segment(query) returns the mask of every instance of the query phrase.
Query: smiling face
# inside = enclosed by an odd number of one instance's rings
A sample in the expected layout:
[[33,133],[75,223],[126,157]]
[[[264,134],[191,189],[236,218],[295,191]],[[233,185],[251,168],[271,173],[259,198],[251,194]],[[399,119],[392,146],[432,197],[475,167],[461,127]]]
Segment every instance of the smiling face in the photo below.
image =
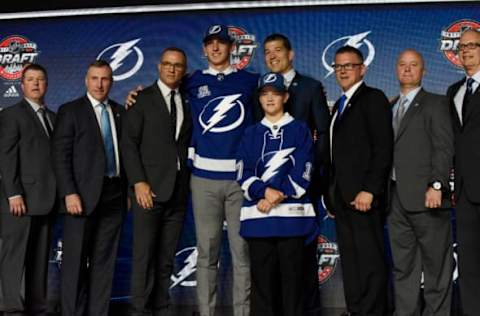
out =
[[87,89],[88,93],[95,99],[100,102],[105,101],[108,97],[109,92],[113,83],[112,72],[111,68],[106,66],[97,67],[95,66],[90,66],[86,75],[85,82]]
[[282,91],[278,91],[272,87],[264,87],[260,92],[259,100],[266,117],[269,118],[278,118],[283,116],[284,110],[284,105],[287,101],[289,96],[287,92]]
[[402,89],[412,90],[420,86],[423,76],[425,73],[424,66],[424,62],[422,56],[417,52],[412,50],[408,50],[401,53],[397,61],[396,70],[398,80]]
[[217,38],[213,38],[206,41],[203,48],[209,64],[213,68],[219,70],[224,70],[230,66],[230,54],[232,46],[232,43],[221,40]]
[[460,62],[469,76],[471,76],[480,71],[480,32],[470,30],[465,32],[460,36],[459,46],[468,45],[473,45],[473,48],[465,48],[460,50],[458,54]]
[[21,86],[22,91],[25,97],[38,104],[43,104],[43,100],[47,90],[47,79],[45,73],[39,70],[27,69],[23,75]]
[[[354,85],[362,80],[365,74],[366,69],[359,56],[354,53],[350,52],[345,52],[335,55],[335,65],[342,66],[335,71],[337,81],[339,85],[344,92],[348,91]],[[347,65],[351,65],[352,69],[348,70],[346,68]]]
[[293,51],[286,48],[282,40],[274,40],[264,43],[264,53],[265,63],[269,70],[276,73],[285,73],[290,70],[293,66],[292,64],[294,55]]

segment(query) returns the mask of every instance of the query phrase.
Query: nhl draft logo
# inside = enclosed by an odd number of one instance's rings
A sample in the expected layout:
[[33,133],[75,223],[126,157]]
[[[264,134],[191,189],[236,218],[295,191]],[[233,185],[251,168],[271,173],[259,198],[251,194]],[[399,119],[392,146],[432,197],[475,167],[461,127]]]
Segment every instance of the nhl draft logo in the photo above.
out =
[[455,66],[461,68],[462,66],[459,59],[458,54],[458,48],[457,48],[461,34],[466,30],[471,29],[475,29],[480,31],[480,22],[472,20],[464,19],[462,20],[456,21],[441,31],[440,50],[448,61]]
[[18,35],[14,35],[3,39],[0,43],[0,77],[7,80],[17,80],[21,78],[23,68],[27,64],[34,63],[39,53],[37,49],[37,45],[25,37]]
[[209,131],[213,133],[223,133],[234,129],[241,125],[244,120],[245,114],[244,106],[240,99],[243,94],[233,94],[235,95],[220,96],[209,101],[205,106],[199,116],[199,122],[203,129],[203,134]]
[[132,76],[142,67],[144,60],[144,56],[141,50],[136,45],[142,38],[138,38],[127,42],[114,44],[104,49],[97,57],[97,59],[103,59],[108,60],[113,71],[113,77],[114,81],[120,81],[128,78]]
[[170,278],[172,282],[169,289],[171,289],[179,285],[186,287],[193,287],[197,285],[197,282],[194,276],[196,271],[197,261],[198,252],[196,247],[187,247],[177,252],[176,257],[176,261],[178,264],[174,265],[177,271],[172,274]]
[[324,67],[327,71],[325,78],[329,77],[334,71],[334,70],[331,64],[334,58],[334,52],[338,49],[343,46],[351,46],[361,50],[365,57],[364,64],[367,66],[371,64],[375,56],[375,48],[371,41],[366,38],[372,31],[368,31],[366,32],[344,36],[334,40],[325,48],[322,54],[322,63]]
[[230,59],[231,64],[234,65],[238,69],[243,69],[247,67],[250,63],[254,56],[255,51],[258,46],[255,39],[255,35],[249,34],[242,28],[235,26],[228,26],[229,35],[234,39],[233,47]]
[[317,239],[318,244],[317,248],[318,264],[319,269],[318,270],[319,284],[320,282],[320,286],[330,279],[330,277],[334,274],[339,257],[339,252],[337,243],[331,242],[323,235],[319,235]]

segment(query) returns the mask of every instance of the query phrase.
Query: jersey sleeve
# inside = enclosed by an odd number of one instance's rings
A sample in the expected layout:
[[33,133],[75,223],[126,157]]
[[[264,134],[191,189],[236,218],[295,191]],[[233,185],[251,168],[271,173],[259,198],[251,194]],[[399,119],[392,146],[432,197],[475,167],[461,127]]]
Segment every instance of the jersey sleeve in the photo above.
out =
[[299,131],[297,137],[296,150],[292,153],[295,163],[283,180],[281,186],[281,190],[286,197],[298,198],[302,197],[306,192],[310,184],[313,165],[313,141],[310,133],[307,127],[303,124],[299,126]]
[[244,197],[250,201],[258,201],[264,197],[267,186],[260,178],[256,176],[255,170],[256,158],[252,150],[252,146],[250,144],[249,130],[247,130],[242,138],[237,154],[236,164],[237,174],[237,181],[244,192]]

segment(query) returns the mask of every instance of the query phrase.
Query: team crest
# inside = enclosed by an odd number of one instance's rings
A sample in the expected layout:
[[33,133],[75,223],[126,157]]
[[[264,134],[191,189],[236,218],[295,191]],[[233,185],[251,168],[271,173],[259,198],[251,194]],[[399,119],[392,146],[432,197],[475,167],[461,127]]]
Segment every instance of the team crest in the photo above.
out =
[[203,129],[203,135],[207,132],[217,133],[221,133],[233,130],[243,123],[245,116],[245,109],[243,104],[240,99],[243,94],[232,94],[234,95],[221,96],[210,100],[205,106],[199,116],[199,122]]
[[203,98],[204,97],[212,95],[209,89],[208,85],[203,85],[198,88],[197,97],[199,99]]

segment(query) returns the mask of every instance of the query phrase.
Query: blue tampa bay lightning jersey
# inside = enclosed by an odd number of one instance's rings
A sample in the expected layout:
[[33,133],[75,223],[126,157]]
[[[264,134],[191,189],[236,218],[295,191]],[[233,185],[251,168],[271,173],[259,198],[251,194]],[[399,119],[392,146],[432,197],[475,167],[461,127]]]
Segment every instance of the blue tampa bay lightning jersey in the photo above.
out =
[[[237,179],[243,189],[245,198],[241,211],[241,225],[240,234],[244,237],[272,237],[305,236],[314,234],[317,230],[316,214],[306,191],[310,183],[313,154],[312,150],[313,142],[308,128],[305,123],[295,120],[286,112],[280,121],[272,123],[265,119],[246,130],[241,142],[237,158]],[[258,210],[256,204],[264,197],[267,186],[280,191],[287,197],[278,205],[272,208],[269,213],[263,213]]]
[[252,124],[252,109],[253,105],[252,98],[258,82],[258,75],[242,70],[234,70],[227,74],[214,74],[211,69],[196,71],[188,78],[185,87],[193,118],[193,126],[192,141],[189,150],[189,163],[192,168],[192,173],[197,176],[212,179],[235,180],[235,174],[236,154],[241,138],[246,127]]

